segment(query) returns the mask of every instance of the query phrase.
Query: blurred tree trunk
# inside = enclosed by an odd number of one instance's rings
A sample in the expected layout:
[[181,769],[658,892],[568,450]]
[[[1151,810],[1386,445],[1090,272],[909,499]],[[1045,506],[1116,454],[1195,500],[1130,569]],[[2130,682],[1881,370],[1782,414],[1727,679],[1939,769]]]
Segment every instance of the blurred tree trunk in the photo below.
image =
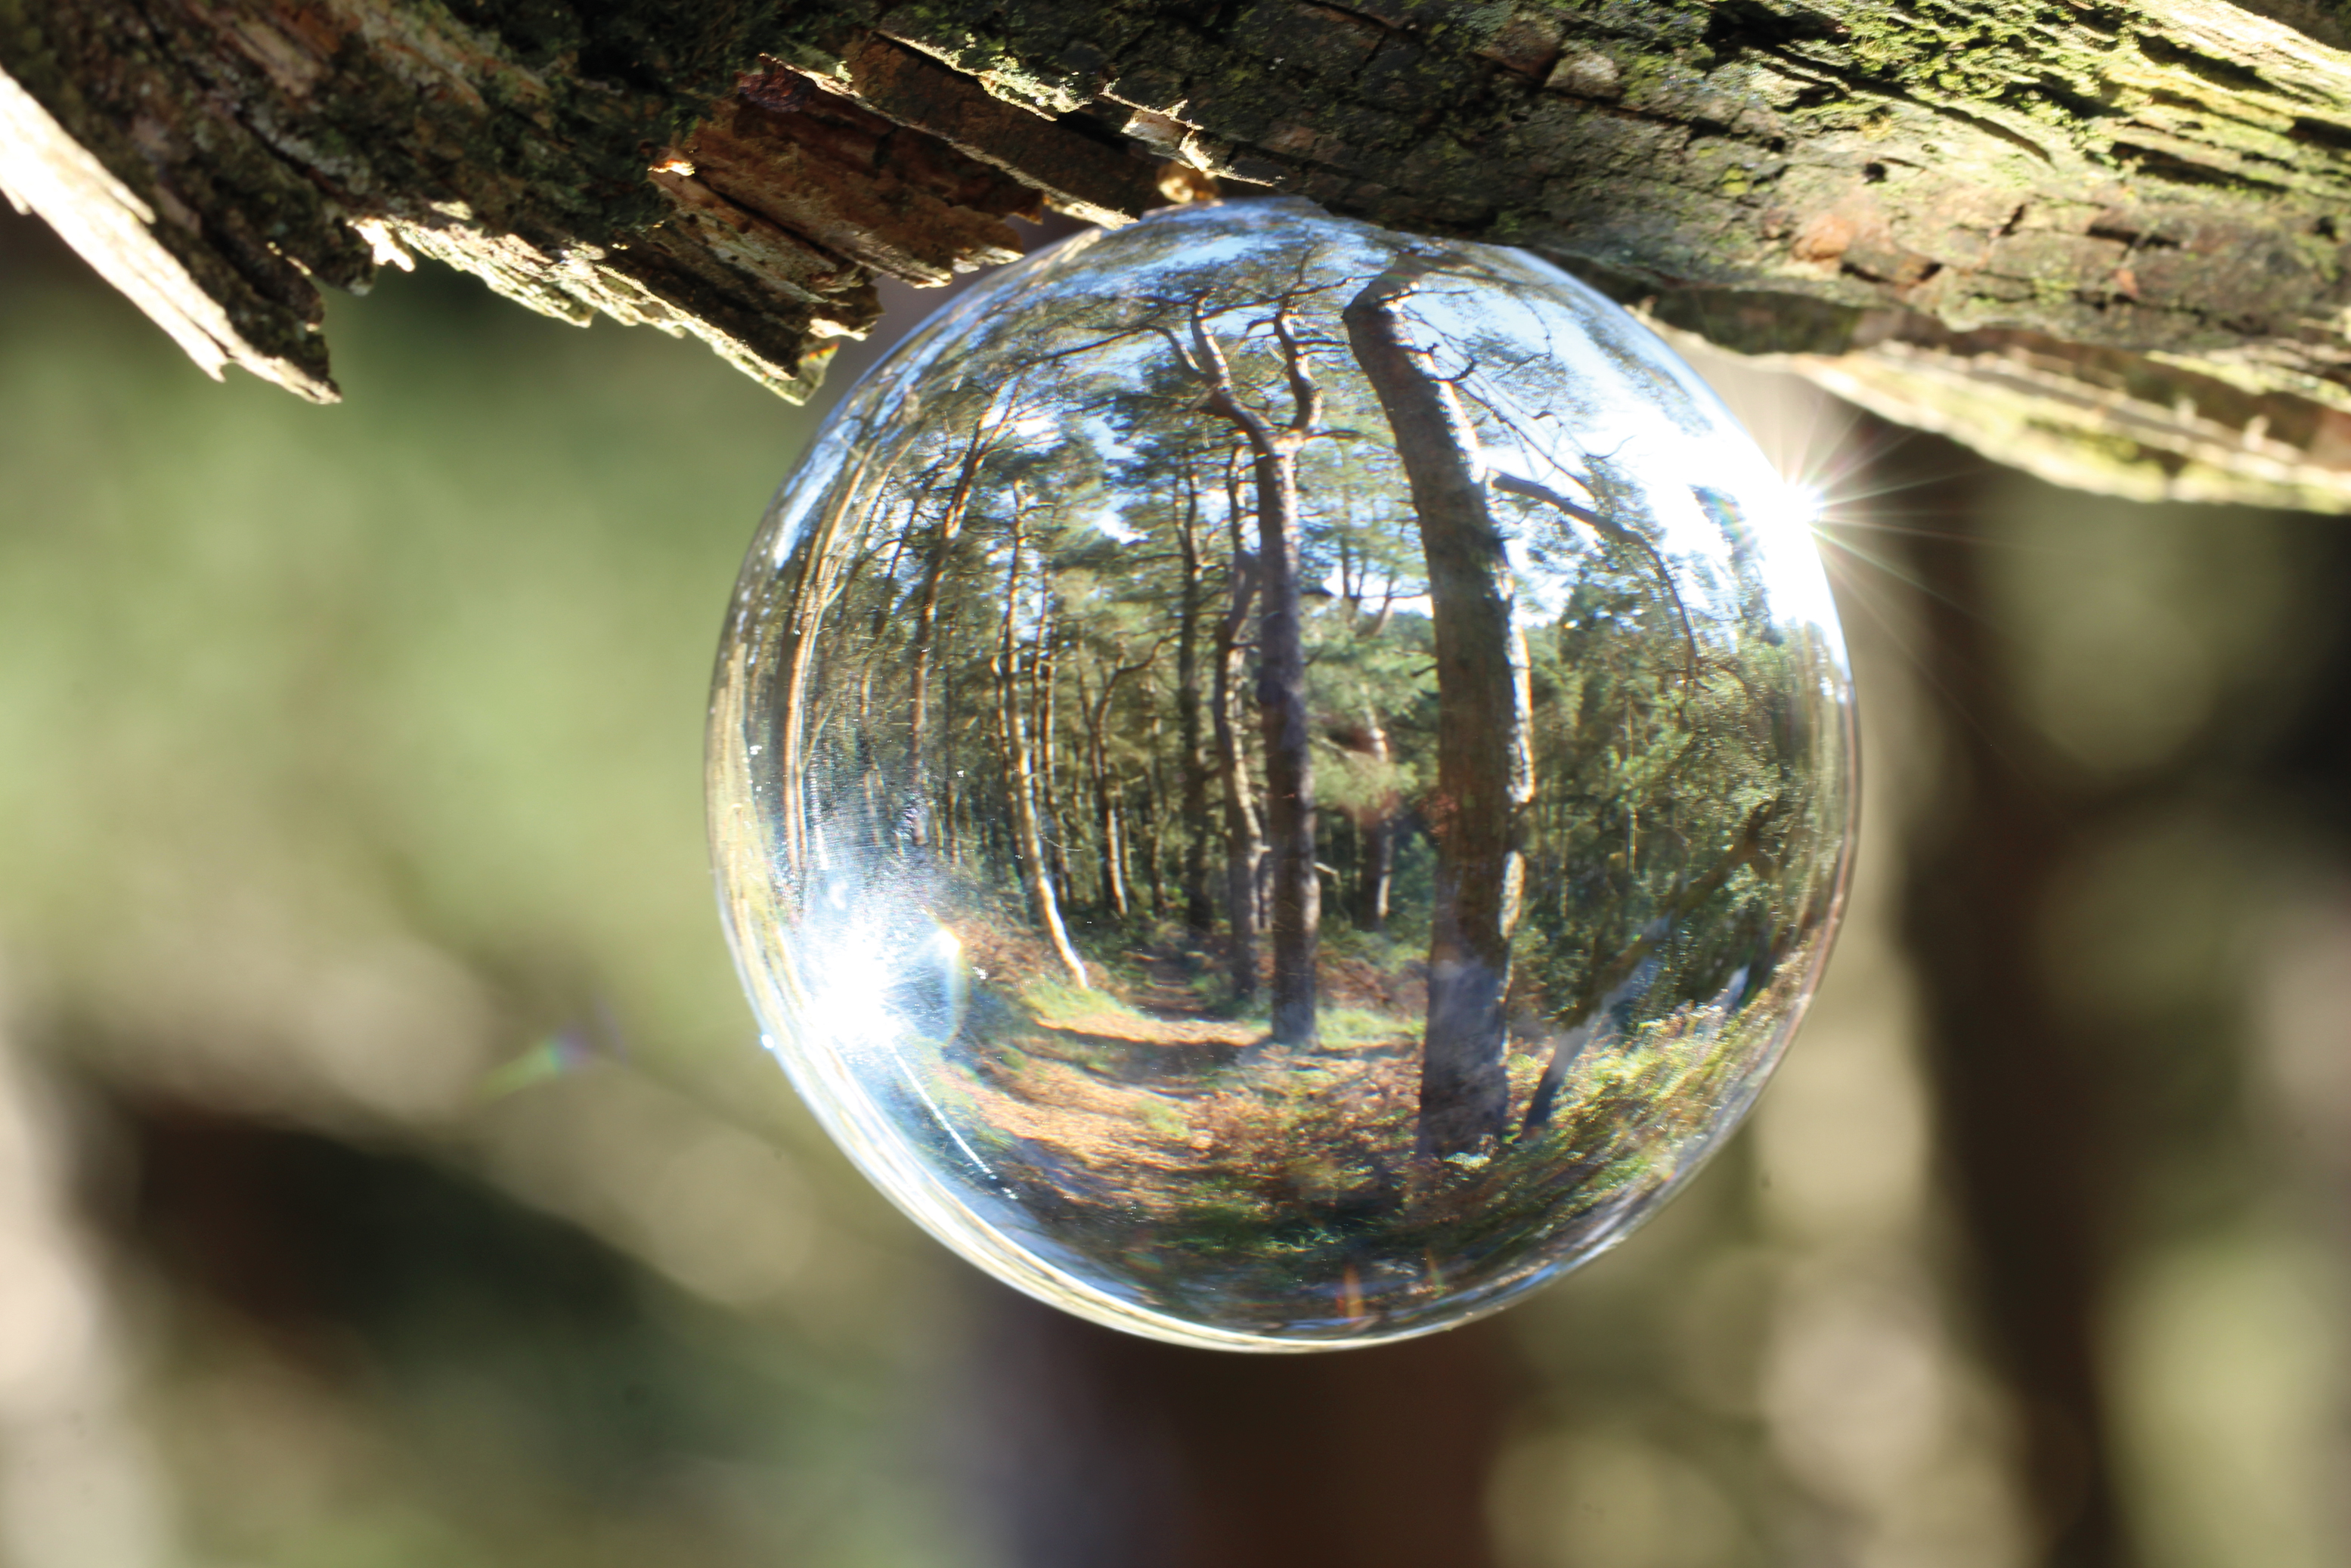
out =
[[968,1480],[973,1518],[1005,1568],[1492,1568],[1496,1560],[1487,1517],[1489,1474],[1505,1437],[1516,1367],[1506,1331],[1490,1320],[1432,1338],[1330,1355],[1253,1356],[1178,1348],[1089,1325],[990,1283],[973,1283],[983,1293],[955,1442]]
[[1255,695],[1265,751],[1267,858],[1270,867],[1270,1030],[1276,1040],[1302,1045],[1314,1040],[1317,1017],[1316,967],[1320,933],[1320,883],[1316,867],[1316,822],[1301,591],[1300,531],[1294,450],[1258,457],[1259,664]]
[[1908,843],[1905,929],[1922,997],[1943,1154],[1959,1203],[1981,1328],[2010,1390],[2020,1437],[2019,1469],[2043,1568],[2120,1568],[2136,1562],[2118,1492],[2108,1384],[2101,1364],[2123,1163],[2110,1089],[2099,1082],[2099,1041],[2058,1003],[2045,914],[2057,880],[2105,817],[2106,800],[2066,785],[2021,713],[1985,579],[1981,508],[1994,468],[1956,446],[1930,439],[1898,440],[1881,428],[1876,485],[1905,497],[1903,534],[1925,626],[1923,685],[1938,694],[1949,768]]

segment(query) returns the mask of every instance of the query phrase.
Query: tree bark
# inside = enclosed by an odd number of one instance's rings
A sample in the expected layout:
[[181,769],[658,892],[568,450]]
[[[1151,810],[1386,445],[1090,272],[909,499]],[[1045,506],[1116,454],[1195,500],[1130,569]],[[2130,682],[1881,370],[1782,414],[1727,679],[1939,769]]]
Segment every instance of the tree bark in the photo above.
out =
[[[998,661],[999,725],[1017,849],[1033,915],[1072,982],[1081,988],[1092,988],[1088,970],[1069,938],[1061,911],[1039,810],[1039,780],[1031,749],[1020,665],[1017,618],[1024,551],[1022,511],[1016,497]],[[1041,650],[1032,654],[1032,663],[1042,658]],[[1050,732],[1040,742],[1050,746]]]
[[1182,876],[1184,915],[1187,932],[1196,938],[1207,935],[1214,916],[1207,880],[1209,768],[1202,751],[1199,664],[1200,622],[1206,607],[1206,586],[1199,531],[1201,524],[1197,476],[1187,470],[1185,476],[1185,504],[1176,531],[1182,572],[1178,603],[1176,697],[1183,810],[1186,833]]
[[1131,913],[1124,868],[1124,834],[1118,781],[1108,755],[1108,725],[1118,685],[1126,679],[1147,672],[1159,655],[1157,645],[1140,662],[1105,671],[1101,694],[1088,706],[1081,674],[1080,698],[1086,716],[1090,784],[1095,800],[1101,859],[1100,876],[1103,908],[1122,920]]
[[1242,643],[1255,594],[1256,557],[1244,549],[1237,504],[1229,516],[1231,561],[1228,607],[1217,628],[1212,699],[1212,729],[1216,747],[1226,836],[1226,896],[1228,933],[1228,973],[1234,1001],[1243,1005],[1254,1000],[1259,989],[1257,878],[1264,849],[1251,781],[1234,713],[1240,679]]
[[1399,307],[1431,264],[1415,257],[1392,267],[1367,285],[1343,310],[1350,343],[1386,415],[1408,482],[1426,566],[1438,685],[1437,792],[1426,809],[1437,857],[1429,953],[1418,1144],[1426,1156],[1472,1154],[1505,1134],[1508,1117],[1506,1003],[1511,971],[1511,938],[1520,914],[1521,816],[1534,790],[1528,727],[1531,704],[1527,654],[1515,618],[1513,584],[1501,531],[1491,511],[1474,433],[1449,384],[1437,377],[1426,349],[1411,341]]
[[1316,382],[1294,319],[1295,293],[1286,293],[1268,301],[1288,383],[1291,417],[1280,423],[1242,400],[1224,350],[1195,301],[1185,365],[1205,385],[1201,411],[1228,423],[1249,455],[1259,540],[1253,572],[1259,609],[1256,702],[1267,773],[1266,852],[1270,868],[1270,1036],[1282,1043],[1309,1044],[1315,1035],[1321,887],[1316,864],[1311,718],[1307,703],[1300,570],[1301,532],[1297,455],[1307,443],[1322,434],[1323,394]]
[[[1395,852],[1395,817],[1399,802],[1391,795],[1384,795],[1364,808],[1358,821],[1359,866],[1354,916],[1359,928],[1374,933],[1384,933],[1389,914]],[[1393,758],[1387,733],[1367,700],[1364,707],[1366,752],[1374,763],[1385,767]]]
[[1090,747],[1090,782],[1094,798],[1099,864],[1098,874],[1100,901],[1105,913],[1123,922],[1130,913],[1124,871],[1123,850],[1114,780],[1102,756],[1102,749],[1098,740]]
[[[1144,828],[1138,836],[1131,828],[1127,836],[1135,842],[1141,882],[1147,893],[1149,913],[1155,923],[1167,913],[1169,883],[1165,831],[1168,817],[1165,735],[1163,717],[1155,708],[1151,716],[1149,760],[1136,781]],[[1135,810],[1135,796],[1129,796],[1128,811]]]
[[1320,922],[1320,885],[1316,865],[1311,724],[1306,695],[1299,570],[1300,539],[1295,450],[1260,453],[1255,460],[1259,538],[1258,562],[1259,614],[1257,706],[1266,751],[1267,833],[1270,863],[1271,1035],[1284,1043],[1309,1043],[1314,1037],[1317,1012],[1316,967]]
[[1059,660],[1066,626],[1047,578],[1042,618],[1029,664],[1034,716],[1034,766],[1037,801],[1047,865],[1055,887],[1069,889],[1076,885],[1070,868],[1060,785],[1061,746],[1059,720]]
[[1163,0],[811,4],[787,7],[494,0],[14,0],[0,10],[0,187],[48,219],[211,371],[235,362],[312,397],[332,397],[316,284],[363,288],[378,263],[420,251],[469,269],[531,307],[581,322],[597,312],[697,336],[787,396],[806,395],[833,340],[871,324],[876,272],[924,285],[1019,250],[1005,219],[1055,209],[1113,223],[1215,180],[1292,192],[1391,226],[1533,246],[1677,326],[1743,351],[1783,354],[1834,389],[2068,481],[2129,492],[2351,507],[2351,280],[2339,214],[2351,186],[2351,58],[2336,11],[2309,0],[1959,0],[1921,10],[1875,0],[1667,0],[1565,9],[1447,0],[1258,0],[1234,13]]

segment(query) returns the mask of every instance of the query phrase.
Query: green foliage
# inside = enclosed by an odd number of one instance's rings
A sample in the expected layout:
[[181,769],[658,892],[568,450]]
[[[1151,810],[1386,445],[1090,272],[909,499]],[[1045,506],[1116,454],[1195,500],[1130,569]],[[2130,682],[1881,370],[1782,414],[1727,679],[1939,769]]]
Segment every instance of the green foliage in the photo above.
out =
[[[775,556],[725,716],[786,756],[744,768],[789,871],[832,907],[944,926],[982,968],[951,1040],[870,1020],[842,1051],[936,1169],[1052,1259],[1084,1258],[1113,1288],[1253,1333],[1304,1313],[1314,1334],[1444,1312],[1510,1258],[1576,1249],[1677,1183],[1752,1090],[1813,971],[1845,835],[1843,654],[1790,580],[1812,567],[1761,462],[1714,435],[1654,342],[1487,252],[1395,258],[1395,241],[1269,205],[1253,216],[1159,219],[1059,252],[933,329],[845,410],[832,448],[779,502]],[[1355,335],[1376,277],[1394,284],[1409,403],[1370,371],[1377,339]],[[779,946],[799,986],[822,988],[828,938]],[[1488,1108],[1472,1134],[1439,1145],[1430,1127],[1473,1094]],[[1283,900],[1304,865],[1320,908]],[[1305,1026],[1285,964],[1303,950]]]
[[[857,1228],[883,1210],[819,1141],[756,1040],[711,910],[698,763],[711,645],[745,538],[810,423],[693,347],[647,333],[574,329],[514,311],[449,274],[389,278],[374,297],[335,307],[347,403],[317,409],[242,376],[216,387],[112,294],[28,269],[0,284],[0,892],[12,1047],[44,1044],[122,1092],[335,1130],[377,1152],[340,1157],[380,1176],[371,1228],[324,1231],[299,1266],[360,1250],[328,1323],[301,1355],[133,1260],[122,1278],[138,1295],[140,1407],[181,1490],[187,1555],[273,1567],[812,1561],[871,1568],[962,1562],[928,1527],[926,1491],[899,1464],[896,1405],[913,1386],[891,1314],[912,1281],[883,1245],[866,1279],[839,1231],[784,1301],[748,1321],[680,1291],[544,1209],[610,1216],[613,1189],[538,1168],[528,1210],[495,1195],[496,1134],[534,1119],[604,1174],[629,1167],[633,1127],[655,1112],[706,1133],[693,1097],[774,1137],[755,1157],[808,1176],[786,1228]],[[607,1059],[484,1105],[491,1069],[557,1029],[590,1023]],[[656,1243],[734,1213],[677,1203]],[[286,1201],[327,1209],[329,1183],[300,1179]],[[113,1134],[81,1154],[114,1181]]]

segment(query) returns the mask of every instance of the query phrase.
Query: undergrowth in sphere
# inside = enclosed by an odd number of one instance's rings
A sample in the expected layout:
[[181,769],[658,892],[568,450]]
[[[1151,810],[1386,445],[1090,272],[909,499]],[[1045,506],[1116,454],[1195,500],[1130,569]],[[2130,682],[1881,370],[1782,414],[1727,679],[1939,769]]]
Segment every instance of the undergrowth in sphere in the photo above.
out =
[[1844,655],[1802,506],[1692,372],[1615,306],[1523,254],[1393,235],[1290,200],[1207,204],[1076,237],[985,280],[922,329],[851,394],[779,496],[748,558],[720,659],[710,757],[713,838],[731,937],[771,1043],[832,1134],[886,1193],[949,1245],[1031,1293],[1122,1328],[1192,1343],[1277,1350],[1369,1343],[1464,1322],[1588,1257],[1651,1213],[1743,1115],[1802,1010],[1832,934],[1850,828],[1850,696]]

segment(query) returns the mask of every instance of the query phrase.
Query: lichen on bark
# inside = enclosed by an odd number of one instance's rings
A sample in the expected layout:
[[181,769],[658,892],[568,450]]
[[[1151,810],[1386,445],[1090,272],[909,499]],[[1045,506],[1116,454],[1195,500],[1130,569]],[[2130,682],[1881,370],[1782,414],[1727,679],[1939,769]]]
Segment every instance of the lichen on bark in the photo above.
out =
[[599,312],[699,336],[785,395],[805,395],[831,340],[871,324],[877,271],[927,284],[1017,246],[1003,220],[1048,207],[1114,223],[1213,175],[1230,190],[1280,189],[1388,225],[1534,246],[1677,326],[1742,352],[1771,351],[1890,413],[1989,444],[2030,426],[2044,473],[2101,486],[2351,506],[2351,469],[2334,415],[2351,415],[2351,73],[2339,6],[2318,0],[1248,0],[1209,8],[1159,0],[737,0],[695,5],[653,0],[0,0],[0,71],[125,191],[182,292],[222,319],[220,354],[315,396],[330,395],[314,283],[361,287],[378,258],[419,249],[472,269],[524,303],[579,320]]

